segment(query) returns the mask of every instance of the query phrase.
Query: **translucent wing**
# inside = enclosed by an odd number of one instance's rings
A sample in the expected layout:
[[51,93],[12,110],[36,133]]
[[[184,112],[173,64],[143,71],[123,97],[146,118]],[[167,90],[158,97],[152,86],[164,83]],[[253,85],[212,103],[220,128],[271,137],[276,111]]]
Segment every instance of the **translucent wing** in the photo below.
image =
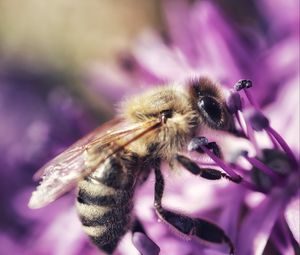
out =
[[[31,209],[40,208],[50,203],[74,187],[80,179],[90,174],[98,168],[99,164],[103,163],[107,158],[119,151],[132,142],[138,139],[142,136],[161,125],[159,120],[153,120],[141,123],[129,125],[119,119],[116,119],[98,128],[78,141],[45,165],[36,173],[34,177],[35,179],[40,178],[42,179],[37,189],[33,192],[28,205]],[[96,164],[92,167],[87,167],[86,162],[86,155],[93,152],[93,156],[97,158]],[[102,148],[106,147],[107,153],[100,153]]]

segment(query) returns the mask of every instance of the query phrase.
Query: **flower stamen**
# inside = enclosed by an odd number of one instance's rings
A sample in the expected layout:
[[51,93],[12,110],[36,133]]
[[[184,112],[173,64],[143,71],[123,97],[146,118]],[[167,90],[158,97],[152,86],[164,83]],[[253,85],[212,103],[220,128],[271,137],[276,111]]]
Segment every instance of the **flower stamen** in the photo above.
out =
[[252,127],[249,126],[249,124],[246,125],[247,129],[247,132],[249,140],[252,144],[255,150],[257,155],[260,157],[262,156],[262,152],[259,146],[255,137],[254,132],[252,128]]
[[244,117],[242,113],[243,112],[239,110],[235,115],[239,125],[243,133],[246,137],[248,136],[247,127],[247,125]]
[[256,185],[251,182],[247,181],[248,180],[243,179],[241,183],[242,185],[248,189],[252,190],[253,191],[262,193],[264,191]]
[[279,176],[274,172],[274,170],[269,167],[256,158],[252,157],[247,156],[249,155],[243,155],[244,157],[252,166],[257,168],[267,175],[270,176],[273,180],[278,181]]
[[233,171],[223,160],[218,157],[212,152],[204,146],[201,146],[201,148],[214,162],[228,174],[231,176],[232,180],[233,181],[238,183],[241,182],[242,177]]
[[273,128],[269,126],[269,127],[266,128],[266,132],[268,133],[276,140],[287,155],[291,161],[292,165],[294,166],[293,170],[296,170],[297,168],[298,163],[296,158],[294,154],[288,145],[285,141]]
[[191,151],[196,151],[200,153],[205,153],[214,161],[216,165],[223,169],[231,178],[231,180],[237,183],[241,182],[242,177],[235,173],[221,158],[221,152],[220,152],[216,143],[212,142],[208,142],[208,139],[205,137],[196,137],[191,140],[191,141],[188,146],[188,150]]

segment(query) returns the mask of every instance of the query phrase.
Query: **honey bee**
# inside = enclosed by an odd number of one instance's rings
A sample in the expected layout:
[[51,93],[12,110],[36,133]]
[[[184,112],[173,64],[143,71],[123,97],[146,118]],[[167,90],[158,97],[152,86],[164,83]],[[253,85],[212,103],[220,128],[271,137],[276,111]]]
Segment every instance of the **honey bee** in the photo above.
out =
[[[84,230],[96,246],[102,251],[112,254],[125,233],[132,228],[134,220],[132,213],[133,205],[133,198],[136,188],[143,184],[153,169],[155,173],[155,188],[154,207],[159,217],[185,235],[194,236],[204,240],[216,243],[224,243],[229,246],[230,254],[234,254],[234,247],[230,239],[221,228],[203,219],[197,218],[191,218],[164,208],[161,202],[164,190],[164,179],[160,169],[161,162],[167,162],[171,169],[179,165],[193,174],[212,180],[220,179],[224,177],[235,182],[234,179],[218,170],[199,166],[193,160],[182,154],[197,134],[202,132],[203,127],[214,129],[229,131],[233,128],[233,119],[226,106],[224,97],[219,87],[207,78],[201,77],[180,85],[167,85],[155,88],[142,94],[126,100],[121,104],[121,112],[118,117],[95,130],[77,142],[44,166],[35,174],[35,178],[42,179],[36,190],[32,194],[29,204],[29,208],[39,208],[45,206],[76,186],[78,187],[76,206]],[[211,149],[220,157],[220,151],[216,143],[209,143]]]

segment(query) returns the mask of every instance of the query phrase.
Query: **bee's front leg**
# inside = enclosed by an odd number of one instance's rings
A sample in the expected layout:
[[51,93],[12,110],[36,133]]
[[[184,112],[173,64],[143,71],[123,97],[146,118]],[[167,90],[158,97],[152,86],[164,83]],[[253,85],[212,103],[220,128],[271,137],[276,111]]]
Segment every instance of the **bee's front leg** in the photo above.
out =
[[205,146],[207,149],[212,150],[212,151],[218,158],[222,158],[222,153],[220,148],[216,142],[208,142],[208,139],[205,137],[194,137],[190,142],[188,145],[188,150],[191,151],[196,151],[200,153],[205,153],[201,148],[201,146]]
[[[236,174],[232,176],[220,171],[216,169],[210,168],[205,167],[205,168],[200,167],[196,162],[185,156],[178,154],[175,156],[175,160],[180,163],[183,167],[194,175],[198,175],[206,179],[214,180],[221,179],[222,177],[236,183],[240,183],[242,181],[242,177]],[[221,166],[220,162],[222,162],[222,153],[220,148],[216,142],[208,142],[208,139],[205,137],[194,137],[190,142],[188,146],[188,151],[196,151],[199,153],[207,153],[212,154],[212,158]],[[211,149],[212,153],[209,153]]]
[[196,163],[189,158],[185,156],[178,154],[177,154],[175,158],[176,158],[177,162],[179,162],[184,168],[190,172],[195,175],[197,175],[203,178],[211,180],[217,180],[223,178],[225,178],[231,181],[239,183],[237,182],[240,182],[225,173],[222,172],[216,169],[210,168],[202,168]]
[[160,218],[165,222],[169,224],[178,231],[183,234],[191,236],[195,236],[199,238],[210,242],[217,243],[226,243],[229,247],[230,251],[230,255],[234,255],[234,246],[232,242],[228,236],[224,232],[221,228],[214,224],[202,219],[198,218],[192,218],[163,208],[162,203],[162,198],[164,190],[164,180],[159,167],[155,167],[155,200],[154,205],[157,213]]

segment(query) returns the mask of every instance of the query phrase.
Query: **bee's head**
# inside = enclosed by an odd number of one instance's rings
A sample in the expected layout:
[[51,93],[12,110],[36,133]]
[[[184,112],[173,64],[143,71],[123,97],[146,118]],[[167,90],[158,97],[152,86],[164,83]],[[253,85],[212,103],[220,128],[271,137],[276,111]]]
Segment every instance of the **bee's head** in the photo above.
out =
[[195,79],[191,81],[190,86],[190,93],[192,97],[193,105],[194,108],[199,114],[204,123],[211,128],[218,129],[229,130],[232,125],[232,118],[227,109],[226,103],[224,98],[218,87],[210,80],[206,78],[198,78],[200,79]]

